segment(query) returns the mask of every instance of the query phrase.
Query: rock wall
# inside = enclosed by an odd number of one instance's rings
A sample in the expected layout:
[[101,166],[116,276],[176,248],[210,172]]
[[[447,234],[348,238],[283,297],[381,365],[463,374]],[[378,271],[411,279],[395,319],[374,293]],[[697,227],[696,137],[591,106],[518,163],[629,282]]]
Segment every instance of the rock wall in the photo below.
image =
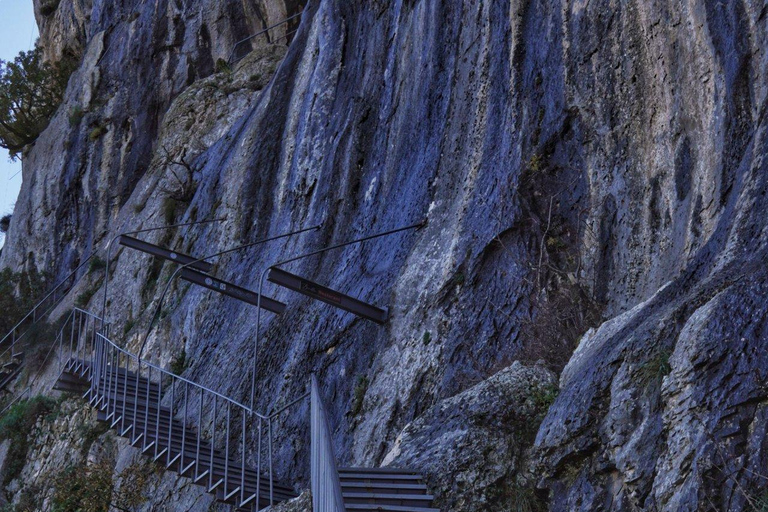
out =
[[[227,216],[225,222],[150,234],[147,239],[200,255],[297,228],[322,224],[321,230],[220,259],[215,274],[256,289],[262,267],[304,251],[427,218],[422,229],[296,262],[286,268],[390,309],[391,320],[382,328],[266,285],[267,293],[290,304],[288,313],[276,319],[265,314],[259,356],[254,359],[254,309],[185,285],[174,285],[162,320],[149,339],[149,356],[165,365],[183,350],[192,362],[185,375],[240,400],[247,400],[255,360],[259,407],[264,410],[304,391],[310,371],[319,375],[335,429],[335,443],[343,464],[380,464],[402,429],[442,401],[469,389],[520,359],[544,362],[561,373],[560,394],[538,432],[535,457],[552,510],[717,509],[744,510],[759,491],[764,462],[765,242],[765,2],[481,1],[402,0],[393,2],[316,0],[308,4],[292,43],[270,81],[248,87],[250,70],[283,56],[261,55],[234,72],[207,78],[237,39],[299,7],[286,3],[192,2],[79,3],[62,0],[52,19],[41,21],[42,42],[53,59],[67,48],[84,48],[83,63],[70,82],[65,105],[24,160],[24,183],[0,265],[37,265],[60,275],[121,230]],[[118,340],[136,349],[170,266],[149,265],[146,256],[118,250],[108,317]],[[280,426],[279,476],[307,485],[306,404]],[[185,201],[177,201],[175,173],[191,172]],[[77,105],[86,112],[78,122],[68,120]]]

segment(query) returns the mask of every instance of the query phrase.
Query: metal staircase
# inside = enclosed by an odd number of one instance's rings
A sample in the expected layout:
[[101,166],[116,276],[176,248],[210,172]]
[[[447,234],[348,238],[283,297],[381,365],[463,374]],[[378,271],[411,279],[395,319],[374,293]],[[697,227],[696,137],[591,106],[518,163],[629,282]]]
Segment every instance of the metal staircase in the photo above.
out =
[[319,387],[313,375],[311,385],[312,405],[311,409],[312,451],[311,455],[313,512],[338,512],[369,511],[392,512],[441,512],[436,508],[432,508],[433,496],[428,494],[422,475],[413,470],[394,468],[337,468],[331,438],[331,433],[325,408],[320,397]]
[[[202,486],[219,501],[231,505],[237,510],[254,511],[298,496],[292,488],[272,478],[272,420],[286,409],[269,416],[254,415],[244,406],[213,391],[139,359],[113,343],[98,331],[101,319],[77,308],[72,314],[70,345],[66,358],[60,356],[61,372],[55,389],[82,394],[98,411],[98,417],[154,461]],[[253,464],[246,449],[253,444],[257,447]]]
[[339,474],[340,482],[345,508],[348,512],[356,511],[417,512],[439,512],[439,509],[431,508],[433,496],[428,494],[426,486],[423,481],[423,477],[417,472],[405,469],[387,468],[339,468]]

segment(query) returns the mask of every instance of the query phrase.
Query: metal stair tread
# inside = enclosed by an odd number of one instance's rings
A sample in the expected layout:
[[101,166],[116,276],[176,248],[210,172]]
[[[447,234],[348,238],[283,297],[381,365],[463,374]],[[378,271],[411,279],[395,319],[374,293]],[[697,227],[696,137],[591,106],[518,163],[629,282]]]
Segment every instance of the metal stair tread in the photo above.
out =
[[343,492],[343,498],[358,499],[385,500],[416,500],[433,501],[434,496],[426,494],[407,494],[385,493],[348,492]]
[[348,488],[352,490],[361,489],[385,489],[408,490],[423,490],[426,492],[427,488],[425,484],[402,483],[396,483],[378,482],[374,483],[368,482],[341,482],[342,491]]
[[420,474],[418,470],[413,470],[406,468],[384,467],[366,468],[368,467],[339,467],[338,470],[339,474],[348,473],[369,473],[392,474],[401,474],[418,475]]
[[385,512],[441,512],[440,509],[428,507],[409,506],[378,504],[374,503],[374,504],[345,503],[346,510],[369,510]]
[[340,473],[339,477],[343,485],[346,481],[361,480],[392,480],[396,481],[399,480],[411,480],[422,481],[422,475],[404,474],[395,474],[367,473],[361,472],[359,473]]

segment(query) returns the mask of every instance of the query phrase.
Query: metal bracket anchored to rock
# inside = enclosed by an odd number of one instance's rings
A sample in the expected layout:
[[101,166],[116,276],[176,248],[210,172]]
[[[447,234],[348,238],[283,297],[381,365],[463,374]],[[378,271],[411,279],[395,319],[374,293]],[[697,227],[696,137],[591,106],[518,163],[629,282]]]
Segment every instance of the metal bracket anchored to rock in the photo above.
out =
[[252,305],[257,306],[276,314],[283,314],[286,308],[285,304],[268,297],[262,296],[259,304],[258,294],[229,282],[215,278],[189,268],[182,268],[180,277],[185,280]]
[[131,248],[184,265],[189,264],[191,268],[204,272],[210,272],[212,268],[212,264],[205,261],[201,261],[194,257],[178,252],[169,250],[159,246],[128,236],[122,235],[119,239],[119,244]]
[[304,278],[281,269],[272,267],[269,271],[267,279],[271,282],[334,306],[359,316],[373,321],[379,324],[384,324],[388,318],[388,309],[372,305],[350,296],[313,282]]

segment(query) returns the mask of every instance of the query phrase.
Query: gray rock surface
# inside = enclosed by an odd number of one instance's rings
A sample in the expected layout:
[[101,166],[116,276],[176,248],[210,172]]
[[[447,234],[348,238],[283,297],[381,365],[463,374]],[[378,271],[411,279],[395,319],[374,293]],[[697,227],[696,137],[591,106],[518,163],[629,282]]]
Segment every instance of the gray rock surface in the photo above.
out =
[[270,512],[312,512],[312,499],[309,491],[305,491],[297,498],[266,509]]
[[[592,326],[561,375],[561,392],[536,437],[536,466],[553,510],[748,509],[764,472],[766,189],[766,2],[697,0],[690,2],[476,1],[310,2],[290,48],[267,86],[248,89],[246,73],[234,92],[212,75],[216,59],[229,55],[233,41],[297,8],[292,2],[259,1],[261,16],[240,2],[112,2],[63,0],[40,33],[52,59],[72,47],[84,51],[83,64],[70,81],[65,104],[24,160],[24,182],[0,266],[37,266],[62,276],[89,252],[123,230],[227,215],[226,223],[157,233],[149,238],[198,255],[322,221],[323,230],[218,260],[215,274],[255,289],[261,269],[280,259],[335,242],[427,218],[423,229],[295,263],[288,269],[390,309],[391,321],[381,328],[267,285],[266,292],[290,304],[286,316],[265,319],[257,372],[260,410],[303,393],[310,371],[319,374],[342,464],[378,465],[393,447],[400,431],[435,406],[483,381],[518,359],[545,359],[556,371],[563,367],[580,336]],[[254,309],[178,284],[150,341],[148,355],[164,365],[183,349],[193,362],[185,375],[242,401],[249,397],[255,324]],[[146,257],[120,250],[112,277],[111,319],[117,340],[135,349],[170,266],[152,268]],[[278,424],[278,475],[307,488],[307,404]],[[193,169],[194,194],[189,202],[166,209],[174,181],[163,141],[175,161],[183,156]],[[77,105],[88,112],[74,127],[67,118]]]
[[459,510],[467,512],[525,510],[541,510],[539,503],[544,502],[535,491],[536,477],[528,472],[528,452],[541,419],[557,393],[556,378],[550,371],[540,367],[526,367],[517,361],[486,380],[453,397],[441,401],[408,425],[398,437],[392,449],[383,460],[382,465],[415,469],[426,475],[427,485],[436,498],[434,504],[442,510]]

